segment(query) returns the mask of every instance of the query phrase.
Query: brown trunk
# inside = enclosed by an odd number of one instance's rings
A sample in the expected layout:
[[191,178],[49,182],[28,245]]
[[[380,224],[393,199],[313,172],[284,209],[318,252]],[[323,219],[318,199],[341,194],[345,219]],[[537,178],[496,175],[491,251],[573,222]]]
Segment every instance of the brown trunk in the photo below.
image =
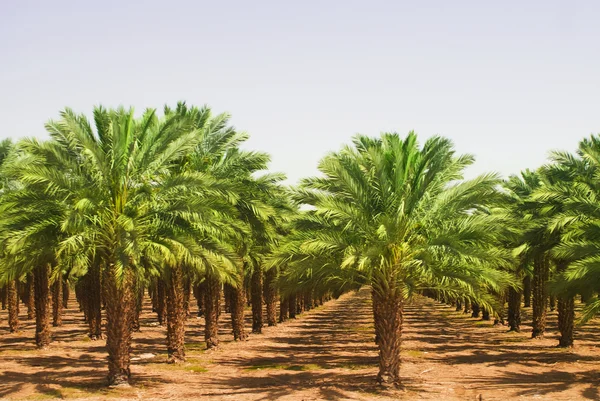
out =
[[148,292],[151,299],[152,309],[152,313],[157,313],[158,308],[157,303],[158,298],[157,297],[157,285],[156,280],[149,285]]
[[27,315],[27,319],[35,319],[35,297],[34,278],[32,273],[27,275],[26,289],[26,297]]
[[266,306],[267,322],[268,326],[275,326],[277,322],[276,309],[276,305],[277,301],[275,287],[276,271],[273,267],[266,272],[265,277],[265,282],[263,286],[263,290]]
[[187,276],[183,282],[183,306],[185,314],[186,320],[190,315],[190,305],[191,285],[190,280]]
[[459,312],[462,311],[462,303],[460,298],[457,298],[455,301],[455,307],[456,305],[455,311]]
[[204,316],[204,300],[205,286],[205,282],[202,282],[202,283],[194,285],[193,292],[194,296],[196,299],[198,310],[197,316],[199,317]]
[[0,292],[1,306],[2,310],[6,310],[7,303],[7,285],[0,287]]
[[[558,305],[558,327],[560,332],[559,343],[559,347],[572,347],[574,340],[574,328],[575,306],[575,298],[572,296],[559,296],[557,300]],[[563,273],[568,266],[566,262],[559,260],[556,265],[558,273]]]
[[227,285],[224,285],[223,291],[224,295],[224,300],[225,306],[224,304],[225,312],[227,313],[231,313],[231,307],[232,291],[231,286]]
[[50,312],[49,307],[50,305],[49,276],[50,265],[43,265],[38,267],[34,271],[35,310],[36,320],[36,344],[38,348],[45,348],[49,345],[51,340],[50,321]]
[[281,296],[280,299],[280,308],[279,321],[280,323],[285,321],[288,320],[288,316],[289,304],[288,300]]
[[546,286],[548,277],[547,258],[541,255],[534,258],[534,271],[532,291],[533,299],[532,305],[533,309],[532,334],[532,338],[542,338],[544,335],[546,322],[547,306],[548,299]]
[[219,345],[218,332],[219,303],[221,288],[221,284],[217,278],[211,276],[207,276],[205,282],[205,293],[204,291],[205,299],[204,303],[205,313],[205,338],[207,349],[215,348]]
[[167,339],[168,363],[179,363],[185,361],[185,326],[186,312],[184,294],[185,293],[183,271],[181,266],[176,266],[170,269],[170,275],[167,286]]
[[482,315],[482,320],[486,320],[489,321],[490,319],[490,315],[489,311],[485,308],[483,308],[481,309]]
[[106,290],[105,294],[106,308],[106,335],[107,339],[106,344],[108,352],[108,381],[109,385],[114,386],[125,385],[129,384],[130,374],[131,333],[131,322],[134,304],[133,299],[133,274],[129,269],[123,272],[124,276],[121,282],[117,282],[115,275],[114,266],[109,266],[106,270],[104,285]]
[[373,294],[375,325],[378,336],[379,358],[379,371],[377,377],[377,381],[382,384],[399,384],[400,380],[400,367],[401,335],[403,319],[403,303],[402,296],[400,291],[393,291],[389,294],[380,294],[376,292]]
[[70,289],[69,284],[67,280],[64,280],[63,282],[62,297],[63,309],[67,309],[68,307],[69,298],[70,294]]
[[296,308],[297,310],[296,301],[296,294],[291,294],[288,298],[288,302],[289,318],[291,319],[295,319],[296,317]]
[[471,303],[469,299],[467,298],[465,298],[464,301],[464,313],[467,314],[471,312]]
[[85,276],[76,283],[75,288],[75,293],[76,299],[78,303],[80,312],[83,312],[84,316],[84,322],[88,322],[88,313],[87,290],[87,276]]
[[307,291],[304,293],[303,302],[303,309],[304,311],[308,311],[312,309],[312,293],[311,291]]
[[556,297],[554,296],[550,296],[549,299],[549,303],[550,311],[554,311],[556,308]]
[[141,332],[140,319],[140,315],[142,311],[143,305],[143,300],[145,291],[145,287],[136,280],[134,288],[135,299],[134,300],[134,308],[132,316],[132,330],[137,332]]
[[521,292],[511,287],[510,287],[508,291],[508,319],[509,331],[520,332],[521,316]]
[[472,312],[471,317],[476,318],[478,318],[480,314],[480,307],[478,303],[474,302],[471,303]]
[[240,282],[235,287],[231,287],[231,310],[232,328],[234,340],[239,341],[243,341],[247,339],[247,334],[244,325],[244,311],[246,300],[245,288],[243,280],[244,280],[245,261],[239,264],[238,270]]
[[84,284],[83,289],[85,292],[85,305],[88,324],[88,337],[93,340],[102,339],[102,316],[101,307],[102,301],[101,299],[102,289],[100,277],[100,267],[97,263],[91,267],[84,279]]
[[62,278],[59,276],[52,286],[52,297],[53,303],[52,301],[53,315],[53,326],[57,327],[62,325],[63,299],[62,301]]
[[559,347],[572,347],[574,339],[574,322],[575,308],[574,297],[558,297],[558,325],[560,333],[559,343]]
[[263,308],[263,301],[262,296],[263,288],[263,274],[262,270],[259,266],[255,266],[251,279],[251,295],[252,317],[252,333],[258,334],[262,333],[263,321],[263,316],[262,312]]
[[166,308],[165,297],[166,296],[165,291],[165,286],[163,281],[161,278],[157,278],[157,316],[159,325],[163,325],[165,321]]
[[524,303],[524,307],[531,307],[531,299],[532,283],[531,276],[527,275],[526,275],[523,280],[523,289]]
[[10,332],[14,332],[18,331],[19,324],[18,313],[18,305],[19,301],[18,296],[16,282],[15,280],[11,280],[7,283],[8,303],[8,320]]

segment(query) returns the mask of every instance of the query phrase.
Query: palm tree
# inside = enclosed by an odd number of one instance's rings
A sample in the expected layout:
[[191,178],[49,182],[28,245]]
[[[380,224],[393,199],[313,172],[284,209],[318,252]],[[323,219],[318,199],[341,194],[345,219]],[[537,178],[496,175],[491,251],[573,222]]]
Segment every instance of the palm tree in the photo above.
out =
[[[197,215],[181,201],[173,208],[160,208],[162,199],[178,198],[197,204],[198,188],[203,187],[207,179],[191,172],[181,173],[176,169],[183,157],[194,149],[198,141],[198,132],[194,123],[180,113],[168,113],[162,120],[157,117],[155,110],[146,110],[140,119],[136,119],[132,110],[123,109],[109,110],[97,106],[94,111],[95,132],[85,116],[76,114],[68,109],[61,113],[61,120],[49,122],[46,127],[51,137],[50,141],[25,140],[20,145],[21,155],[13,162],[13,169],[24,186],[19,196],[25,201],[19,212],[24,218],[41,227],[51,227],[54,232],[44,231],[48,237],[55,239],[56,247],[41,246],[48,258],[47,264],[37,263],[35,282],[47,283],[50,265],[54,270],[66,262],[79,265],[82,270],[97,259],[106,300],[107,346],[109,357],[109,384],[114,385],[129,383],[132,312],[135,308],[133,290],[135,280],[143,271],[142,258],[173,260],[188,250],[175,234],[179,234],[176,229],[168,230],[162,229],[178,219],[193,227]],[[30,231],[13,223],[12,227],[17,239],[10,242],[15,255],[24,245],[38,243]],[[41,189],[45,197],[39,197],[36,189]],[[46,294],[35,298],[48,299]],[[51,214],[52,207],[59,209]]]
[[[597,261],[600,254],[598,246],[599,239],[598,230],[600,219],[598,208],[600,196],[600,136],[592,136],[581,141],[576,156],[565,152],[554,152],[551,158],[553,163],[544,167],[544,173],[553,183],[538,194],[539,201],[545,203],[549,219],[549,231],[560,234],[560,241],[552,251],[552,257],[556,260],[557,274],[553,288],[558,300],[558,320],[560,333],[559,346],[568,347],[573,346],[574,312],[574,294],[586,294],[597,293],[600,286],[600,271],[597,266]],[[600,312],[600,301],[597,297],[588,300],[579,322],[584,323]]]
[[353,144],[327,156],[318,164],[323,177],[304,179],[298,190],[298,200],[313,207],[314,211],[304,214],[306,230],[300,230],[282,250],[278,262],[296,263],[298,270],[307,270],[307,260],[311,259],[311,268],[328,272],[327,276],[340,275],[340,282],[348,282],[348,276],[355,277],[354,282],[367,283],[371,286],[376,335],[379,348],[379,365],[378,382],[383,383],[399,383],[401,335],[404,303],[409,295],[426,288],[441,292],[451,297],[466,296],[492,311],[490,288],[498,291],[510,281],[509,275],[494,268],[511,261],[507,254],[496,246],[498,219],[488,213],[488,207],[499,196],[496,187],[500,182],[495,175],[485,175],[469,181],[463,181],[462,171],[473,162],[472,156],[456,156],[450,141],[439,137],[430,138],[421,148],[413,132],[403,139],[397,134],[382,134],[379,139],[356,135]]

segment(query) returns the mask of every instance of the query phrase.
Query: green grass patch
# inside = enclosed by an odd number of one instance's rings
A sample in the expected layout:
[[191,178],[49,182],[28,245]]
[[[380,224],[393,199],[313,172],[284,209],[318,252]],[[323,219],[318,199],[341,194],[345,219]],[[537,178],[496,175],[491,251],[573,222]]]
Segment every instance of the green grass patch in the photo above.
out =
[[479,320],[473,323],[475,324],[473,325],[478,326],[491,326],[492,324],[492,322],[491,321]]
[[403,351],[402,353],[409,357],[417,358],[421,358],[424,356],[424,352],[423,351],[415,350],[405,350],[407,351]]
[[305,364],[301,365],[295,364],[296,365],[286,364],[263,364],[259,365],[255,365],[244,368],[246,370],[278,370],[301,371],[308,371],[324,369],[326,368],[316,364]]
[[185,350],[191,352],[198,353],[202,353],[206,351],[206,343],[204,342],[193,342],[189,343],[185,343]]

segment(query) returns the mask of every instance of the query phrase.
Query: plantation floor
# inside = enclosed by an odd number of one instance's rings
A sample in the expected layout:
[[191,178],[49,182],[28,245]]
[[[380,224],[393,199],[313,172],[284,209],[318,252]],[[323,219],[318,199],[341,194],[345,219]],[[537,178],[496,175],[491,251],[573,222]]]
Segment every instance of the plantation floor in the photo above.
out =
[[6,311],[0,311],[0,398],[36,400],[59,398],[76,399],[131,399],[290,400],[389,400],[393,399],[482,400],[531,399],[563,400],[600,399],[600,322],[586,327],[577,332],[577,346],[572,350],[556,349],[556,314],[551,312],[549,319],[549,334],[545,340],[530,340],[528,326],[519,334],[505,332],[507,328],[467,317],[449,307],[421,298],[406,308],[402,374],[403,388],[396,390],[381,391],[374,381],[377,370],[377,350],[374,344],[369,292],[365,288],[357,294],[347,294],[288,323],[264,329],[264,335],[251,335],[248,342],[234,343],[227,327],[229,314],[221,316],[223,345],[218,351],[204,351],[202,327],[204,319],[190,317],[187,334],[188,362],[178,366],[165,364],[165,328],[156,326],[154,316],[147,305],[142,321],[142,332],[134,334],[132,370],[133,385],[130,389],[105,389],[106,357],[103,341],[92,342],[87,339],[85,327],[73,302],[65,317],[64,325],[55,330],[54,341],[49,350],[37,351],[33,345],[34,329],[31,321],[22,321],[22,332],[10,335],[6,328]]

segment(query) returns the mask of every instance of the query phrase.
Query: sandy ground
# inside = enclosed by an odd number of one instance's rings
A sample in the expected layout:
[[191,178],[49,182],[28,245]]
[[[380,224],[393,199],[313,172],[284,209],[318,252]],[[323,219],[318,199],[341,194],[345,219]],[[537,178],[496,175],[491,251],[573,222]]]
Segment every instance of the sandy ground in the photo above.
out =
[[301,316],[297,319],[274,327],[265,327],[263,335],[250,335],[249,341],[238,343],[231,341],[228,313],[222,316],[220,333],[223,343],[218,351],[205,351],[203,341],[203,318],[190,317],[186,336],[188,363],[177,365],[166,365],[165,328],[157,326],[148,304],[142,317],[142,331],[134,334],[132,373],[132,388],[110,390],[105,387],[106,359],[104,341],[91,341],[85,336],[86,328],[73,301],[66,314],[63,326],[55,329],[54,341],[48,350],[35,351],[33,322],[22,319],[22,331],[11,335],[6,328],[6,310],[0,312],[0,398],[35,400],[56,399],[135,399],[278,400],[390,400],[394,399],[473,400],[533,399],[538,400],[600,400],[600,321],[577,330],[576,348],[568,350],[556,348],[556,314],[550,312],[548,336],[542,340],[529,340],[529,327],[525,326],[522,333],[507,333],[506,328],[468,317],[450,307],[422,298],[406,308],[402,374],[403,388],[392,390],[381,390],[374,381],[377,370],[377,350],[375,346],[368,289],[355,294],[347,294]]

